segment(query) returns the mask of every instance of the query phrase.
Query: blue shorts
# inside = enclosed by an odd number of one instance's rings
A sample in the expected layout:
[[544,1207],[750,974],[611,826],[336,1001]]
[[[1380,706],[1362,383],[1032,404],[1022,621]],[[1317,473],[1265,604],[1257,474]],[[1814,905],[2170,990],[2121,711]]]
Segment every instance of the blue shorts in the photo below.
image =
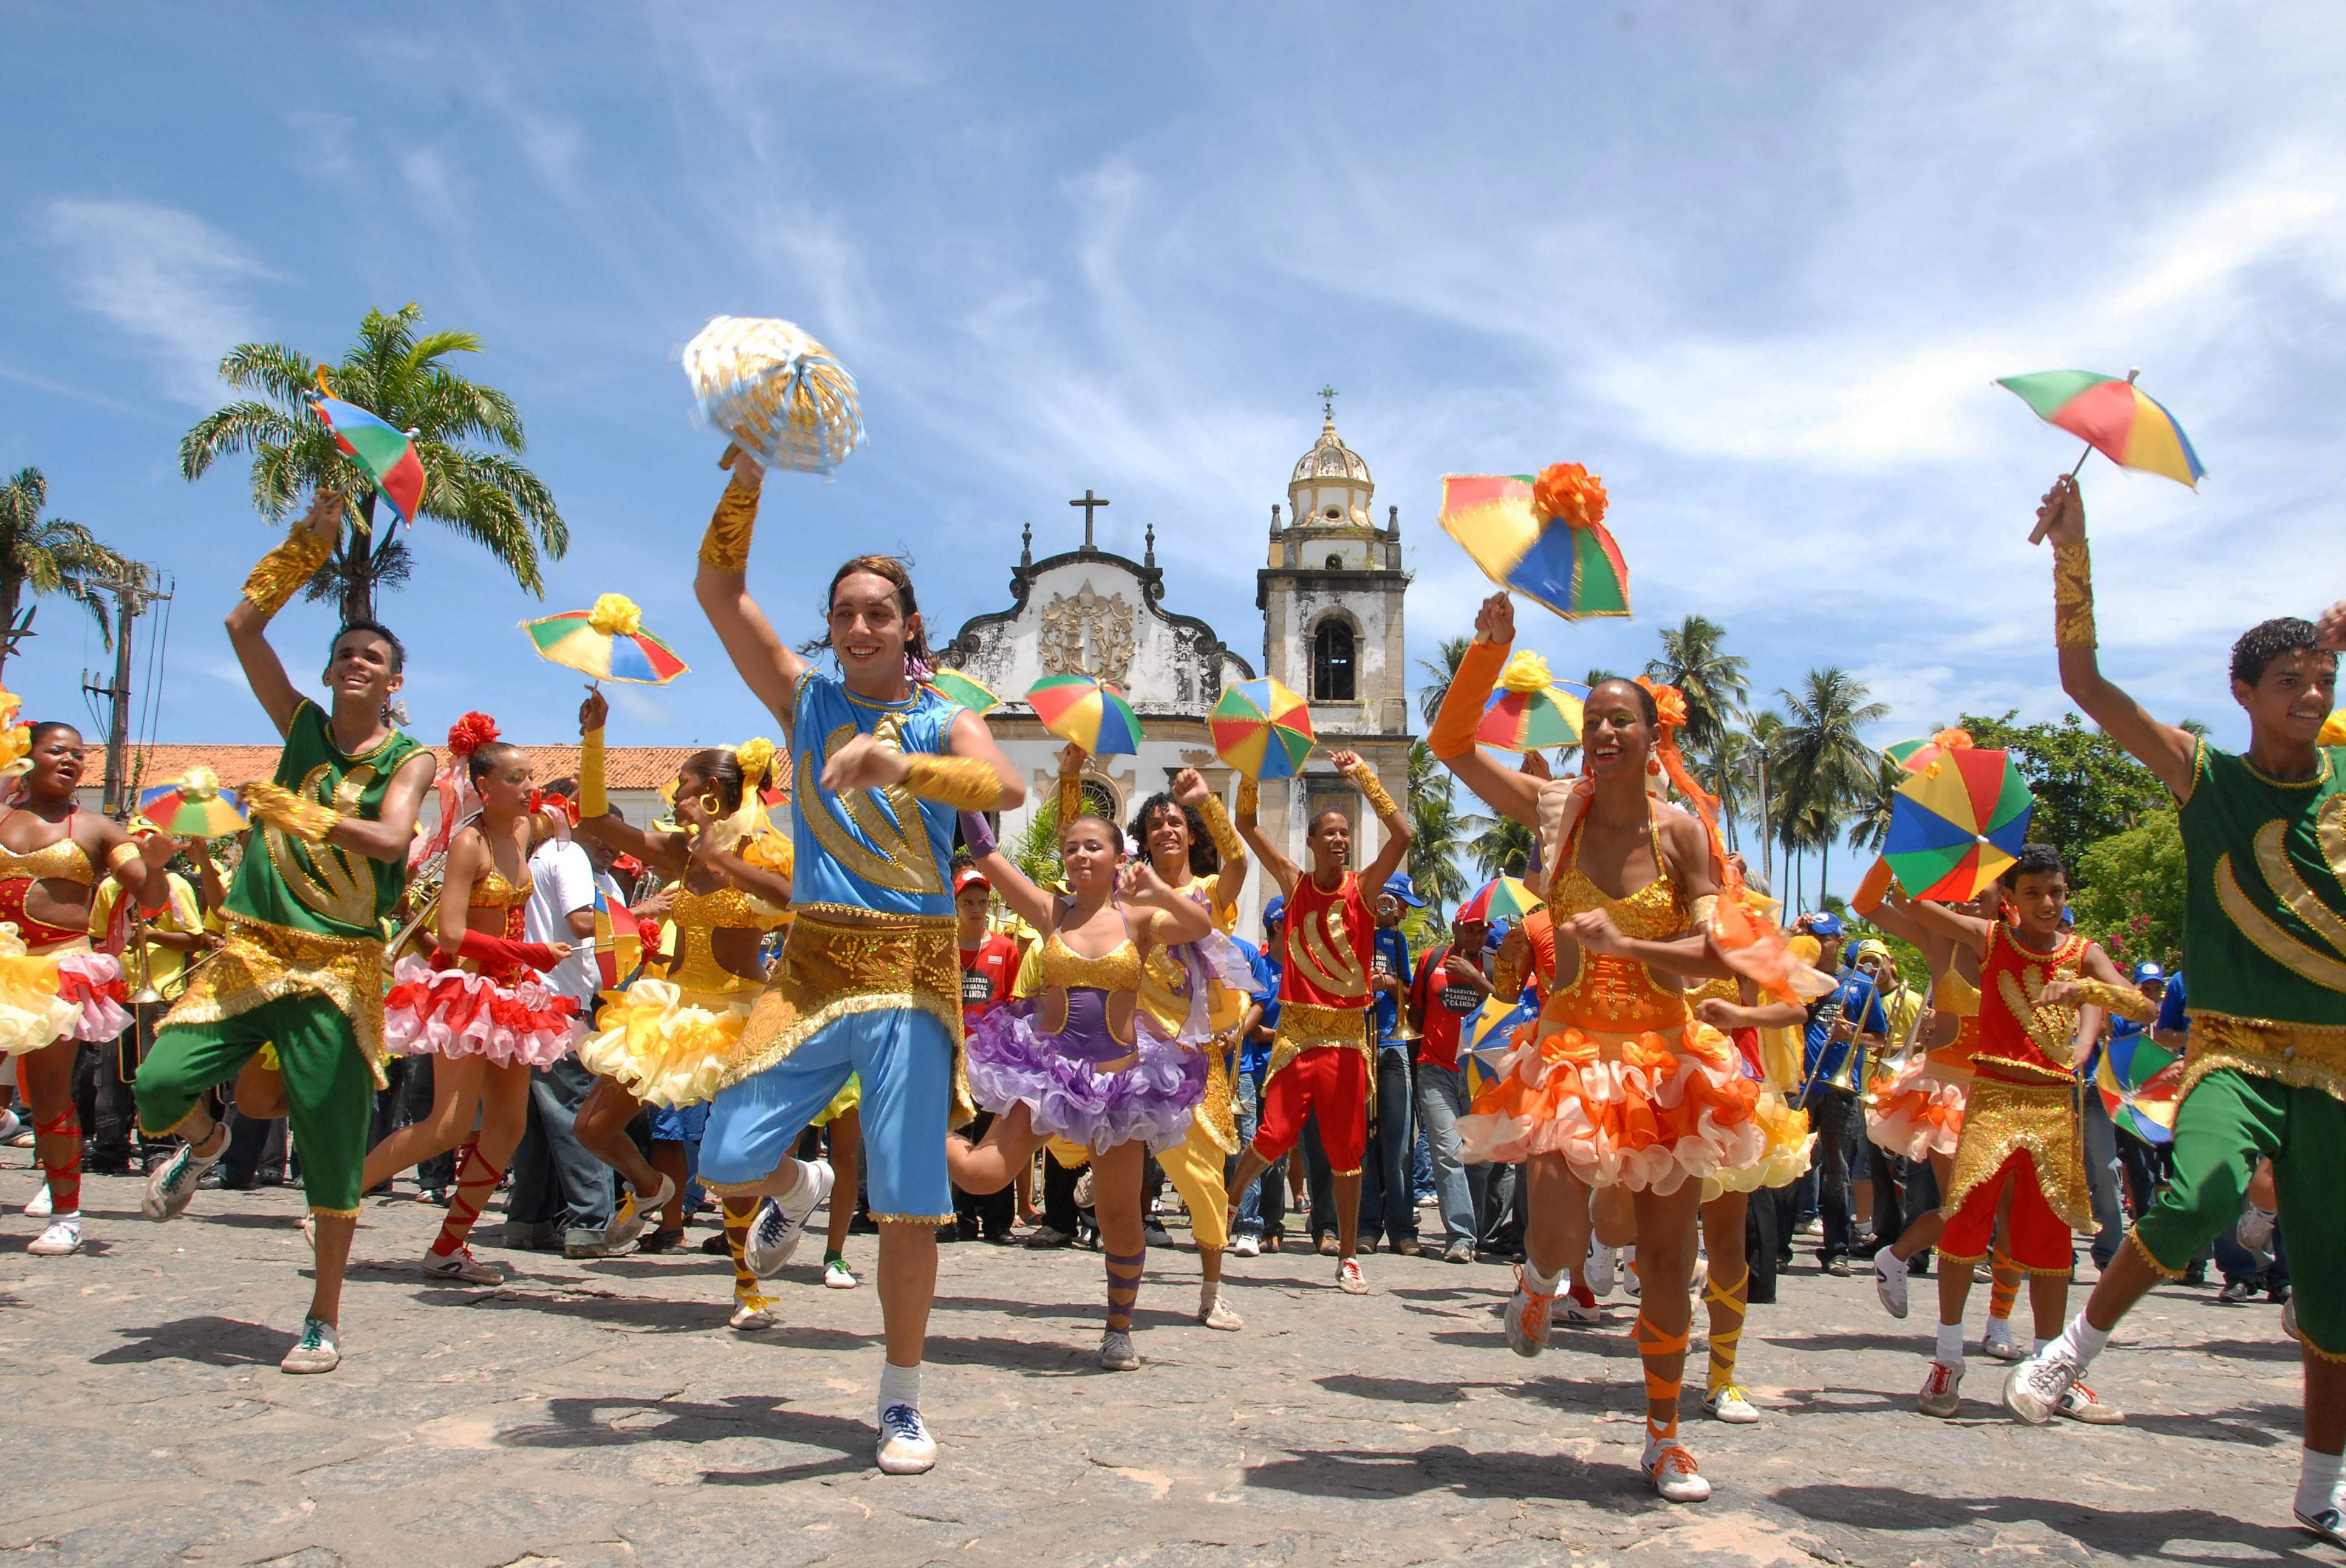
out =
[[700,1178],[719,1191],[760,1184],[778,1167],[803,1131],[828,1106],[852,1073],[861,1078],[862,1159],[872,1217],[877,1221],[941,1225],[955,1218],[944,1155],[952,1114],[953,1041],[944,1023],[914,1008],[846,1014],[814,1033],[780,1064],[719,1092],[709,1107],[699,1159]]
[[696,1143],[702,1139],[710,1107],[704,1102],[699,1102],[679,1107],[649,1106],[649,1136],[656,1142]]

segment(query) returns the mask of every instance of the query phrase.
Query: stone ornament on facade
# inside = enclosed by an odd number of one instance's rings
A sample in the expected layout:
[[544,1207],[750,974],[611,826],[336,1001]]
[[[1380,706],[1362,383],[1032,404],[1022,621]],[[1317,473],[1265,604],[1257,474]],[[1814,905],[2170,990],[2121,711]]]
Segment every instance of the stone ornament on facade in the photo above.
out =
[[1038,654],[1045,675],[1072,674],[1090,676],[1122,688],[1127,687],[1137,647],[1133,608],[1120,594],[1100,596],[1086,581],[1075,596],[1056,595],[1042,611]]

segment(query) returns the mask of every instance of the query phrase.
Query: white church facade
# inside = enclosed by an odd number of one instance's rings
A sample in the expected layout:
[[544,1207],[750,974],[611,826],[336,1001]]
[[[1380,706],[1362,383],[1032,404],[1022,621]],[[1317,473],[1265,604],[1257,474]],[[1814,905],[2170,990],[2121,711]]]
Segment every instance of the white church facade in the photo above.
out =
[[[1096,546],[1087,490],[1084,542],[1076,549],[1035,558],[1030,527],[1010,581],[1010,606],[970,619],[939,652],[942,663],[975,677],[1005,700],[987,718],[995,737],[1029,782],[1029,803],[999,824],[1006,846],[1054,792],[1061,743],[1045,730],[1022,695],[1046,674],[1089,673],[1125,691],[1145,731],[1138,754],[1091,759],[1084,785],[1092,808],[1127,826],[1139,804],[1185,767],[1198,767],[1227,805],[1234,805],[1237,776],[1215,758],[1207,717],[1228,687],[1266,674],[1307,697],[1320,744],[1303,775],[1263,787],[1263,828],[1298,864],[1307,863],[1302,833],[1313,811],[1334,805],[1355,820],[1355,864],[1372,857],[1382,836],[1353,789],[1325,760],[1333,748],[1359,750],[1397,799],[1404,795],[1412,736],[1406,693],[1404,591],[1397,507],[1380,528],[1372,520],[1373,482],[1367,463],[1342,442],[1329,412],[1317,443],[1293,466],[1285,505],[1272,504],[1264,566],[1257,574],[1257,606],[1263,615],[1260,659],[1246,657],[1208,622],[1167,607],[1168,587],[1155,557],[1153,524],[1139,562]],[[1241,904],[1240,934],[1254,938],[1270,890],[1254,875]]]

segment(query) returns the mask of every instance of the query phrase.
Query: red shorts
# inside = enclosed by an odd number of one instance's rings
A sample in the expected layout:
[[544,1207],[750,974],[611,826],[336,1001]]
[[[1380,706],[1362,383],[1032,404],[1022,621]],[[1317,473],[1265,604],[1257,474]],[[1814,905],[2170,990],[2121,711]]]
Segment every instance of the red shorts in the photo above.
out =
[[1274,1163],[1286,1155],[1300,1137],[1306,1115],[1316,1110],[1322,1145],[1334,1175],[1356,1176],[1362,1169],[1366,1140],[1366,1069],[1361,1052],[1343,1046],[1316,1046],[1303,1051],[1269,1080],[1262,1092],[1259,1129],[1251,1147],[1267,1160]]
[[2028,1272],[2068,1274],[2073,1265],[2074,1243],[2070,1226],[2052,1211],[2041,1190],[2032,1156],[2026,1149],[2014,1149],[1993,1176],[1969,1192],[1959,1210],[1948,1219],[1937,1247],[1944,1262],[1969,1264],[1989,1255],[2003,1193],[2009,1185],[2013,1194],[2004,1251]]

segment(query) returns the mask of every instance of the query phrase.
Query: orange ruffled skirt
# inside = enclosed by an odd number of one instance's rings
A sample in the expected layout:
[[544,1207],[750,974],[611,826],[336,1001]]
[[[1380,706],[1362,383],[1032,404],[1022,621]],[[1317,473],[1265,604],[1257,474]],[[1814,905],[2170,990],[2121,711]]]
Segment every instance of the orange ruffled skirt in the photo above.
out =
[[1670,1194],[1689,1180],[1704,1183],[1763,1163],[1770,1137],[1759,1115],[1760,1085],[1742,1073],[1740,1059],[1725,1034],[1695,1022],[1669,1033],[1596,1033],[1568,1024],[1540,1036],[1538,1022],[1517,1029],[1513,1044],[1457,1126],[1468,1162],[1513,1163],[1535,1155],[1559,1155],[1584,1184]]
[[1880,1087],[1867,1113],[1868,1137],[1879,1147],[1913,1161],[1935,1155],[1952,1157],[1961,1138],[1970,1074],[1926,1058],[1908,1065]]

